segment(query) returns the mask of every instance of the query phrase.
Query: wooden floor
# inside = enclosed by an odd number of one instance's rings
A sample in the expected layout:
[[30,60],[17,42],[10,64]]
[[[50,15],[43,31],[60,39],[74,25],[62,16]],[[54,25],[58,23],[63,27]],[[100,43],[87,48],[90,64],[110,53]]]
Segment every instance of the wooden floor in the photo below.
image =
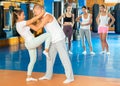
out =
[[[83,50],[82,48],[81,41],[73,41],[72,43],[72,47],[71,51],[73,52],[73,55],[69,55],[73,70],[73,73],[76,74],[75,77],[75,81],[69,84],[63,84],[63,82],[66,78],[64,74],[64,69],[61,62],[60,61],[59,56],[56,57],[56,59],[54,67],[54,75],[52,79],[53,80],[46,80],[34,82],[27,82],[25,81],[26,77],[26,72],[27,68],[29,61],[29,55],[27,49],[23,46],[25,45],[18,45],[7,47],[1,47],[0,50],[0,86],[120,86],[120,53],[117,52],[120,51],[120,35],[118,35],[110,33],[107,40],[109,44],[110,48],[111,55],[109,56],[105,54],[100,55],[101,49],[100,42],[99,38],[97,34],[95,34],[92,37],[93,48],[96,55],[93,56],[89,54],[89,50],[87,50],[87,55],[82,55]],[[46,59],[42,52],[42,47],[38,48],[37,60],[33,71],[37,71],[32,73],[34,78],[38,78],[43,76],[45,71],[46,71]],[[0,41],[0,43],[4,44],[5,43]],[[11,43],[18,43],[15,41]],[[8,41],[7,43],[8,45],[10,41]]]
[[[34,82],[26,82],[25,80],[26,76],[26,72],[24,71],[18,71],[4,70],[0,70],[0,86],[120,86],[120,79],[113,79],[112,77],[112,79],[96,77],[80,76],[75,76],[75,81],[69,84],[63,84],[64,79],[65,81],[65,76],[62,74],[54,74],[53,78],[51,79],[53,80],[46,80]],[[42,77],[45,74],[41,73],[35,72],[34,71],[33,76],[36,78]]]

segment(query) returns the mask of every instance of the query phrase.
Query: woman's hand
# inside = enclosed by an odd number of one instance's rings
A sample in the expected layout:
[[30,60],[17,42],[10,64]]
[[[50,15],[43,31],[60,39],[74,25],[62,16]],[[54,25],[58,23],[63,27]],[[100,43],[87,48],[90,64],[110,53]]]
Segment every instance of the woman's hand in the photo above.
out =
[[81,27],[82,26],[84,26],[86,25],[80,22]]
[[105,26],[110,27],[112,26],[108,24]]

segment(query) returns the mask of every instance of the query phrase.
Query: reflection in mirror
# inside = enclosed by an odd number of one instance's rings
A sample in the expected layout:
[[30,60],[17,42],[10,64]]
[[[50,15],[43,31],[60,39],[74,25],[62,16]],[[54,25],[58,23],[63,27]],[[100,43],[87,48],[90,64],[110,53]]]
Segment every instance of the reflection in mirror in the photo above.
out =
[[2,1],[0,4],[0,6],[3,10],[4,11],[1,10],[0,14],[2,15],[0,16],[4,16],[0,18],[1,21],[2,19],[1,27],[2,25],[1,30],[2,28],[2,33],[4,33],[4,37],[3,34],[1,37],[0,35],[1,40],[3,38],[9,38],[15,36],[19,36],[17,32],[16,31],[14,20],[13,12],[15,9],[19,9],[17,10],[21,9],[19,8],[20,6],[20,4],[18,3],[6,1]]
[[4,1],[0,2],[0,19],[2,22],[0,24],[0,29],[1,27],[0,32],[1,36],[0,34],[0,39],[11,38],[12,37],[16,37],[17,36],[18,38],[19,35],[16,30],[15,19],[13,14],[14,10],[17,10],[22,9],[24,11],[25,15],[25,20],[27,20],[32,17],[33,17],[32,9],[34,5],[33,3],[29,3],[15,2]]

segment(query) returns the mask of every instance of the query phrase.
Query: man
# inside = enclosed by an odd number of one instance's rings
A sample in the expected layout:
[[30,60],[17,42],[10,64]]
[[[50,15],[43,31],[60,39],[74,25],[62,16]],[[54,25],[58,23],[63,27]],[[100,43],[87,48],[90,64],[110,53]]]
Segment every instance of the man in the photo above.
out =
[[[65,35],[54,16],[53,16],[50,14],[46,12],[40,19],[40,23],[38,25],[39,28],[43,28],[44,27],[46,31],[50,33],[52,37],[52,41],[49,51],[49,55],[51,58],[51,60],[48,60],[47,58],[47,66],[45,77],[44,75],[41,79],[40,77],[39,80],[43,80],[45,79],[50,80],[52,78],[53,72],[53,67],[55,60],[57,52],[58,52],[60,59],[63,65],[65,70],[65,74],[67,78],[63,83],[69,83],[75,80],[74,79],[74,78],[72,69],[71,64],[67,51],[65,41]],[[33,9],[33,12],[35,16],[40,15],[40,14],[44,8],[41,6],[37,4],[36,4]]]

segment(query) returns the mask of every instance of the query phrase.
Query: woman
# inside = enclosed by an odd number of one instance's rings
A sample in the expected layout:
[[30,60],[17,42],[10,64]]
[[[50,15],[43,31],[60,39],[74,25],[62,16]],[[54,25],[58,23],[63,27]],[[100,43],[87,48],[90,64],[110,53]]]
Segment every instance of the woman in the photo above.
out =
[[[98,33],[100,37],[102,47],[102,51],[101,54],[104,54],[105,52],[105,48],[107,53],[105,54],[110,54],[108,45],[107,41],[106,41],[109,28],[110,26],[111,28],[111,26],[114,22],[115,20],[113,16],[109,13],[107,11],[106,7],[104,5],[100,5],[99,10],[100,8],[100,11],[96,19],[96,21],[98,25]],[[109,23],[110,17],[112,21]]]
[[28,66],[27,75],[26,81],[37,81],[37,79],[31,77],[32,72],[34,65],[35,64],[37,55],[36,54],[36,48],[40,45],[45,41],[45,50],[43,52],[46,56],[46,57],[50,59],[49,55],[48,57],[48,52],[51,39],[51,37],[49,33],[45,33],[37,37],[33,37],[35,36],[31,33],[30,28],[35,31],[36,31],[40,28],[33,25],[31,24],[33,23],[43,16],[45,12],[42,10],[42,13],[39,15],[31,19],[26,21],[24,20],[25,18],[24,12],[21,10],[19,10],[14,12],[15,16],[14,16],[16,19],[16,24],[17,32],[23,37],[25,41],[25,45],[28,50],[30,57],[30,61]]
[[[69,54],[72,54],[71,50],[70,52],[71,48],[71,39],[73,32],[74,18],[74,14],[72,14],[71,10],[72,12],[72,6],[70,5],[68,5],[66,9],[66,13],[65,13],[58,18],[58,21],[62,26],[63,25],[63,30],[66,36],[67,38],[68,36],[68,48]],[[62,17],[64,21],[63,20],[63,24],[61,22],[61,21]]]
[[[80,22],[80,31],[82,43],[82,46],[84,50],[82,53],[82,54],[86,55],[87,54],[86,50],[85,41],[85,36],[87,40],[90,48],[90,54],[93,55],[95,54],[93,51],[91,40],[91,35],[90,26],[92,22],[92,16],[89,12],[88,14],[87,7],[85,6],[82,7],[83,14],[76,18],[76,21],[79,22]],[[80,21],[81,20],[83,21]]]

